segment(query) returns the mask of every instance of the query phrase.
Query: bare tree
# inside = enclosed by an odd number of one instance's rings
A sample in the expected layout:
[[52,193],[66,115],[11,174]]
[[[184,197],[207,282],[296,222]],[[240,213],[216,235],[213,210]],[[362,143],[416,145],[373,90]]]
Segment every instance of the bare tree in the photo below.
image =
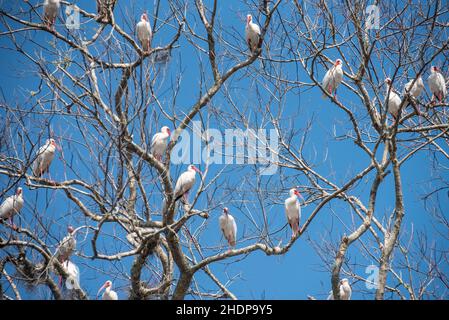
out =
[[[428,88],[417,98],[402,92],[398,117],[389,114],[386,101],[392,92],[384,84],[384,78],[391,78],[393,88],[401,91],[405,83],[422,75],[425,84],[432,65],[437,65],[448,79],[448,8],[441,2],[373,3],[381,18],[379,25],[371,27],[370,1],[238,1],[239,9],[231,14],[235,21],[224,20],[223,6],[232,11],[234,7],[214,1],[156,0],[150,9],[137,1],[106,1],[97,8],[81,8],[68,1],[61,1],[61,11],[53,29],[43,22],[41,4],[24,1],[16,5],[2,3],[0,11],[2,51],[22,61],[16,74],[31,82],[15,93],[20,103],[3,91],[0,149],[0,199],[5,199],[19,186],[28,186],[17,230],[4,221],[0,231],[0,297],[20,300],[25,289],[44,299],[85,299],[95,297],[82,286],[68,291],[64,281],[72,277],[56,253],[69,224],[75,226],[76,249],[74,255],[80,269],[92,269],[126,286],[129,299],[238,298],[229,288],[239,275],[213,271],[214,265],[237,263],[258,250],[270,255],[283,255],[293,249],[296,241],[308,240],[322,258],[329,280],[322,292],[310,293],[327,295],[330,288],[335,299],[340,299],[339,282],[348,277],[353,289],[373,299],[412,299],[447,298],[447,207],[442,194],[447,191],[448,131],[447,100],[434,101]],[[190,135],[202,142],[204,149],[190,155],[201,159],[201,176],[187,201],[176,201],[174,191],[177,178],[187,167],[179,163],[180,147]],[[219,246],[204,241],[210,230],[218,231],[218,216],[225,206],[230,207],[239,227],[237,246],[229,249],[224,240]],[[290,238],[283,207],[290,188],[295,187],[304,197],[300,232]],[[440,236],[433,238],[429,232],[414,232],[412,219],[406,222],[409,198],[426,208]],[[411,192],[404,183],[405,166],[416,163],[434,167],[435,176],[419,191]],[[40,148],[51,137],[60,147],[48,173],[35,177],[31,169]],[[321,79],[337,59],[342,59],[344,76],[335,96],[326,92]],[[150,51],[143,51],[135,35],[135,26],[142,12],[147,12],[153,33]],[[152,136],[165,125],[174,129],[162,160],[151,153]],[[256,51],[249,52],[244,36],[246,14],[250,12],[262,31]],[[378,270],[374,290],[363,289],[372,283],[364,271],[372,265]],[[80,14],[80,27],[68,26],[66,22]],[[310,231],[318,222],[326,226],[322,235]],[[263,169],[272,164],[278,169],[270,176]],[[243,145],[246,140],[247,151],[239,156],[236,151]],[[326,118],[326,108],[332,109],[333,119]],[[252,150],[248,141],[257,141],[257,150]],[[352,164],[337,172],[333,167]],[[261,133],[270,129],[274,136]]]

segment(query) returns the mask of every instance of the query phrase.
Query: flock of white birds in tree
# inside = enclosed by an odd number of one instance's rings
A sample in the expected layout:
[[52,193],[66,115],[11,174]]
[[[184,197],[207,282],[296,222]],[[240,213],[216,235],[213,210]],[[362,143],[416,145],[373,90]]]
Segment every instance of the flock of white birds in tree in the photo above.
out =
[[[79,288],[80,275],[79,268],[69,260],[76,248],[75,230],[69,225],[67,235],[61,242],[56,250],[55,257],[61,264],[67,275],[66,286],[69,290]],[[34,177],[39,178],[48,172],[58,146],[54,139],[48,139],[44,145],[40,147],[32,164],[32,172]],[[289,190],[289,196],[285,201],[285,212],[288,223],[292,231],[292,238],[296,237],[300,232],[301,206],[299,198],[304,199],[296,188]],[[188,203],[188,194],[195,183],[197,173],[202,174],[200,170],[191,164],[187,170],[180,175],[176,183],[174,193],[175,202],[181,199],[183,203]],[[332,67],[326,72],[322,82],[322,86],[324,90],[323,97],[330,96],[337,100],[336,92],[343,79],[342,60],[337,59]],[[18,187],[15,194],[6,198],[0,207],[0,221],[9,219],[13,229],[18,230],[13,221],[14,215],[20,212],[24,204],[22,188]],[[237,232],[237,225],[233,216],[229,213],[229,209],[225,207],[222,214],[219,218],[219,225],[224,237],[227,241],[231,250],[236,246]],[[436,66],[432,66],[428,82],[429,87],[432,94],[432,102],[436,100],[442,102],[446,95],[446,86],[444,77]],[[171,132],[168,126],[163,126],[160,131],[154,135],[151,141],[150,151],[156,160],[161,161],[166,149]],[[143,13],[140,20],[136,26],[136,34],[144,52],[149,52],[151,48],[152,30],[147,14]],[[248,13],[245,29],[246,42],[251,53],[255,53],[260,44],[261,31],[259,26],[253,22],[252,16]],[[387,88],[385,93],[387,109],[394,117],[398,117],[402,101],[399,95],[394,89],[390,77],[384,80]],[[48,29],[53,30],[60,6],[60,0],[45,0],[43,20]],[[425,89],[424,83],[421,76],[406,83],[402,93],[406,99],[417,99]],[[118,300],[118,294],[112,290],[112,282],[108,280],[99,290],[97,297],[104,288],[102,300]],[[348,279],[342,279],[340,283],[340,299],[349,300],[352,292]],[[97,8],[100,21],[107,22],[108,4],[107,0],[97,0]],[[334,299],[332,291],[327,299]]]
[[[334,95],[334,98],[337,102],[336,91],[343,79],[342,61],[338,58],[331,68],[326,73],[322,81],[322,85],[325,91],[323,94],[323,99],[328,95]],[[428,79],[428,84],[432,95],[431,102],[433,103],[437,100],[442,103],[447,93],[446,85],[444,77],[437,66],[431,66],[431,73]],[[387,109],[390,114],[395,118],[399,117],[399,112],[401,108],[402,100],[399,95],[394,89],[391,79],[387,77],[384,81],[386,85],[386,93],[385,93]],[[425,89],[424,83],[422,77],[418,76],[417,78],[411,80],[404,85],[403,94],[405,99],[417,99]]]

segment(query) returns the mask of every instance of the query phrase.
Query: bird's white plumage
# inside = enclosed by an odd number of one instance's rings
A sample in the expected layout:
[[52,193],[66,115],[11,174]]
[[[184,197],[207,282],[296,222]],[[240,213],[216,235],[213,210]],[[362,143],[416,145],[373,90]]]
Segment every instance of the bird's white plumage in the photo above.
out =
[[109,280],[105,282],[105,283],[99,290],[97,296],[104,288],[104,292],[102,296],[102,300],[118,300],[118,294],[114,291],[112,289],[112,282]]
[[136,26],[137,37],[138,39],[141,43],[143,51],[148,51],[150,48],[151,41],[152,37],[152,33],[151,26],[147,18],[146,14],[142,14],[141,19]]
[[192,188],[195,183],[196,177],[196,172],[193,165],[190,165],[187,170],[180,175],[176,183],[174,193],[176,201],[178,199],[188,192]]
[[[349,283],[348,279],[345,278],[340,281],[339,293],[340,295],[340,300],[350,300],[352,294],[352,290],[349,284]],[[332,290],[331,290],[327,299],[328,300],[334,300],[334,298]]]
[[79,268],[72,262],[68,260],[62,264],[62,265],[64,269],[68,274],[68,276],[65,283],[68,290],[76,289],[80,289],[80,275]]
[[285,200],[285,211],[287,219],[289,224],[292,229],[292,234],[295,235],[299,232],[299,224],[301,216],[301,207],[298,199],[297,194],[295,194],[296,189],[292,188],[289,193],[290,197]]
[[160,159],[163,155],[164,154],[167,147],[167,141],[170,135],[168,127],[163,127],[161,128],[161,132],[156,133],[153,137],[151,143],[151,152],[156,158]]
[[40,147],[36,154],[36,157],[33,163],[32,169],[34,177],[39,177],[49,169],[50,165],[54,158],[56,148],[55,143],[53,139],[48,139],[44,146]]
[[401,99],[397,93],[394,90],[391,84],[391,79],[387,78],[385,81],[386,85],[387,83],[386,94],[386,99],[388,111],[389,112],[395,117],[397,117],[398,116],[399,110],[401,103]]
[[[404,87],[403,94],[404,96],[408,93],[415,98],[417,98],[420,96],[424,89],[424,84],[421,76],[417,78],[416,81],[413,79],[406,83]],[[413,82],[413,87],[412,85]]]
[[60,243],[57,250],[56,255],[56,257],[61,263],[69,259],[70,257],[73,253],[76,247],[76,241],[75,236],[71,233],[69,232],[63,239]]
[[[322,85],[327,92],[331,95],[334,93],[342,81],[343,76],[343,72],[341,62],[342,61],[338,59],[331,69],[328,70],[325,75],[322,82]],[[325,93],[322,97],[326,97]],[[338,61],[339,63],[336,62]]]
[[6,198],[0,206],[0,219],[8,219],[15,215],[15,214],[19,213],[23,206],[24,202],[22,191],[22,188],[18,188],[15,195],[10,196]]
[[428,79],[428,84],[430,89],[432,93],[438,100],[443,101],[447,93],[447,90],[444,77],[436,68],[437,67],[432,67],[431,70],[431,74]]
[[249,15],[247,17],[247,21],[245,29],[245,33],[246,41],[251,52],[254,52],[257,48],[259,41],[261,33],[260,27],[256,24],[252,22],[252,17],[253,16]]
[[114,291],[108,288],[107,288],[103,294],[102,296],[102,300],[118,300],[118,294]]
[[58,14],[58,13],[60,6],[60,0],[45,0],[44,5],[44,21],[45,21],[51,25],[53,24]]
[[228,244],[233,248],[236,244],[237,226],[234,217],[230,214],[224,211],[220,217],[219,218],[219,224],[225,238],[228,242]]

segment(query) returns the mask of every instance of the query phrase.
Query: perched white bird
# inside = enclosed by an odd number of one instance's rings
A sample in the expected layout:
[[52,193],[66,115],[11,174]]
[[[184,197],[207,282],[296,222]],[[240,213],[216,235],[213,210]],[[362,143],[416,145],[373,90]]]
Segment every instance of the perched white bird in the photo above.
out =
[[155,134],[152,139],[151,144],[151,153],[160,161],[167,147],[167,141],[171,134],[170,130],[167,126],[163,126],[160,132]]
[[428,79],[428,83],[431,91],[433,95],[432,96],[432,103],[435,99],[435,97],[441,102],[443,101],[445,97],[447,92],[446,85],[444,77],[439,70],[439,68],[435,66],[431,66],[431,74]]
[[[338,59],[337,59],[334,64],[332,68],[327,71],[323,79],[322,84],[327,93],[331,94],[330,95],[334,94],[334,98],[336,98],[336,92],[338,87],[342,81],[343,75],[342,64],[342,60]],[[326,98],[326,94],[323,93],[323,98]]]
[[[349,283],[348,279],[345,278],[340,281],[340,289],[339,287],[340,293],[339,291],[340,296],[340,300],[350,300],[352,292],[352,290],[349,284]],[[328,300],[334,300],[333,291],[331,290],[327,299]]]
[[236,244],[237,226],[234,218],[230,213],[229,215],[229,211],[227,207],[226,206],[223,210],[223,214],[220,216],[219,220],[219,224],[224,236],[228,242],[228,243],[230,247],[234,247]]
[[68,235],[64,237],[60,244],[59,245],[56,253],[56,257],[61,264],[65,261],[70,259],[70,257],[73,253],[76,247],[76,241],[74,233],[74,229],[72,226],[68,226],[67,231],[68,231]]
[[68,290],[76,289],[80,289],[80,275],[79,268],[72,262],[68,260],[62,264],[62,265],[65,271],[68,275],[68,276],[65,283]]
[[398,117],[399,110],[401,103],[401,99],[397,93],[394,90],[392,86],[392,82],[390,78],[385,78],[385,82],[387,86],[386,93],[386,99],[388,99],[387,105],[388,107],[388,111],[392,114],[394,118]]
[[36,154],[36,158],[33,163],[33,167],[32,169],[34,177],[40,177],[49,170],[50,165],[54,158],[55,152],[57,145],[54,139],[47,139],[45,144],[38,150]]
[[247,21],[245,29],[246,39],[249,48],[252,53],[254,53],[257,49],[261,33],[260,28],[258,25],[252,22],[252,15],[248,13],[247,17]]
[[137,24],[136,28],[138,40],[141,42],[143,51],[146,52],[150,51],[150,46],[152,38],[152,33],[151,26],[150,24],[146,12],[141,15],[141,21]]
[[196,176],[196,172],[200,173],[201,175],[201,171],[193,165],[189,165],[188,169],[180,175],[176,183],[174,193],[175,201],[179,200],[182,196],[184,202],[187,202],[187,197],[188,193],[193,186],[195,182]]
[[301,216],[301,206],[298,199],[298,196],[302,197],[297,189],[293,188],[289,190],[290,197],[285,200],[285,211],[288,222],[292,230],[292,237],[296,236],[298,234],[299,230],[299,224]]
[[59,11],[60,5],[60,0],[45,0],[44,5],[44,21],[49,29],[50,28],[54,25],[54,24]]
[[100,293],[104,288],[104,292],[102,296],[102,300],[118,300],[118,296],[116,292],[112,290],[112,282],[109,280],[104,283],[104,284],[99,290],[97,294],[97,298],[98,297]]
[[13,216],[18,213],[19,213],[23,206],[24,202],[23,196],[23,192],[21,187],[18,187],[15,195],[10,196],[4,200],[4,201],[0,206],[0,220],[4,220],[9,219],[12,227],[16,230],[16,226],[13,223]]
[[[420,76],[416,79],[417,80],[413,79],[406,83],[404,87],[403,93],[404,97],[408,92],[412,97],[417,98],[421,95],[421,94],[425,88],[422,77]],[[412,85],[413,81],[414,83],[412,87]]]

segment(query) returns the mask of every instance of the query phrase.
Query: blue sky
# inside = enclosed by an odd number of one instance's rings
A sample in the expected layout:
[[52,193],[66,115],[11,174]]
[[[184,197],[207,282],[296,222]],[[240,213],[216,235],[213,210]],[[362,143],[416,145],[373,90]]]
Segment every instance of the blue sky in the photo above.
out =
[[[277,102],[270,100],[270,95],[257,75],[261,61],[256,61],[253,65],[233,76],[227,85],[238,105],[251,120],[251,127],[273,128],[260,113],[260,106],[269,103],[273,112],[282,109],[281,126],[287,131],[298,130],[291,144],[298,147],[308,122],[313,121],[304,150],[304,156],[320,174],[341,185],[352,175],[369,165],[369,159],[349,140],[338,140],[333,138],[347,133],[351,128],[347,116],[327,99],[321,99],[319,88],[292,90]],[[313,221],[306,232],[285,256],[267,256],[259,251],[243,259],[233,258],[225,263],[217,263],[210,266],[220,280],[237,277],[228,288],[240,299],[306,299],[308,294],[324,299],[330,289],[330,275],[311,242],[321,243],[323,238],[334,243],[338,242],[343,233],[348,233],[361,223],[358,219],[353,226],[348,205],[334,201],[323,209]],[[52,166],[52,177],[56,180],[70,179],[78,175],[92,181],[91,172],[84,171],[81,158],[88,164],[91,160],[86,147],[74,142],[81,137],[80,131],[75,129],[75,119],[56,115],[50,117],[37,114],[33,104],[37,97],[30,97],[29,91],[37,91],[39,80],[34,67],[19,54],[11,50],[11,40],[1,35],[0,83],[4,102],[12,106],[19,106],[25,110],[32,110],[25,124],[30,130],[33,143],[43,143],[48,136],[48,128],[42,120],[46,118],[51,128],[62,144],[64,155],[58,154]],[[202,63],[206,72],[202,89],[211,83],[212,78],[206,55],[197,52],[185,37],[181,37],[178,48],[173,51],[171,60],[157,86],[158,97],[165,106],[175,104],[177,114],[189,110],[200,94],[200,74],[198,66]],[[255,179],[251,179],[251,167],[231,165],[215,184],[218,195],[226,197],[227,190],[220,187],[225,181],[241,192],[247,192],[249,205],[246,209],[235,197],[228,203],[211,203],[218,207],[207,221],[196,219],[189,224],[191,232],[200,226],[205,228],[200,240],[209,255],[223,249],[224,241],[219,231],[218,220],[222,204],[228,206],[238,222],[240,240],[242,235],[255,236],[255,229],[248,217],[250,212],[260,224],[262,217],[253,190]],[[406,213],[403,223],[404,234],[423,232],[441,249],[448,247],[435,232],[428,213],[419,199],[428,189],[437,189],[441,182],[432,179],[438,175],[447,176],[447,170],[433,167],[428,152],[424,151],[413,157],[402,169],[402,174]],[[52,231],[51,236],[42,234],[53,246],[64,236],[66,224],[80,225],[87,222],[73,204],[66,199],[62,191],[25,189],[26,206],[22,212],[22,225],[38,229],[38,222],[49,226]],[[262,177],[274,194],[265,203],[273,231],[285,226],[283,202],[291,186],[308,182],[298,171],[282,170],[288,178]],[[221,36],[244,49],[244,20],[247,12],[259,17],[255,6],[233,0],[219,3],[219,22],[225,27]],[[122,268],[130,270],[131,258],[115,263],[88,260],[79,255],[72,259],[81,268],[81,284],[92,299],[105,280],[110,279],[109,273],[119,274]],[[132,1],[132,6],[125,8],[121,5],[116,10],[117,20],[127,32],[134,34],[131,30],[143,10],[153,12],[153,1]],[[376,215],[380,219],[394,208],[392,176],[388,176],[379,189]],[[353,110],[362,123],[368,123],[366,111],[358,106],[358,102],[345,87],[338,90],[339,99]],[[364,254],[359,254],[360,244],[355,242],[348,252],[349,262],[355,264],[357,275],[364,276],[365,266],[372,263]],[[151,104],[151,115],[146,124],[149,137],[163,125],[175,126],[161,116],[158,108]],[[220,70],[224,71],[238,59],[243,60],[244,56],[233,48],[223,56],[225,48],[219,43],[217,50],[220,59]],[[373,175],[371,173],[350,192],[367,201]],[[282,70],[288,78],[310,82],[301,68],[291,64],[284,64]],[[353,299],[373,299],[374,290],[366,290],[364,284],[350,279],[353,284]],[[174,33],[173,28],[163,27],[154,35],[152,46],[165,45]],[[98,244],[111,254],[127,245],[114,240],[109,236],[104,236]],[[210,119],[209,127],[223,130],[227,128],[222,118],[215,115],[206,107],[201,116]],[[211,105],[226,113],[232,110],[222,91],[212,100]],[[112,278],[120,299],[126,298],[128,282],[122,277]],[[87,255],[91,254],[90,242],[91,234],[78,236],[78,250]],[[154,207],[160,207],[161,200],[156,189],[161,186],[148,184],[146,190]],[[46,45],[52,40],[52,36],[32,31],[33,41]],[[176,102],[168,89],[181,75],[180,88]],[[273,55],[283,55],[283,48],[274,35],[271,51]],[[196,277],[199,285],[215,288],[202,272]],[[197,208],[209,207],[208,196],[213,191],[209,190],[198,201]],[[197,20],[196,31],[205,35],[193,6],[188,18]],[[291,232],[286,228],[274,237],[286,244]],[[94,2],[85,0],[75,2],[85,10],[94,11]],[[313,203],[302,209],[302,224],[317,205]],[[403,68],[398,83],[404,84],[407,73],[411,77],[415,72]],[[186,165],[172,166],[173,180],[185,169]],[[122,14],[134,13],[132,24],[124,25]],[[35,55],[39,50],[35,44],[28,41],[23,45]],[[212,177],[223,169],[222,165],[211,166],[208,176]],[[442,193],[440,205],[443,212],[448,210],[447,197]],[[123,235],[121,230],[109,224],[104,231]],[[374,62],[379,69],[383,64],[386,70],[393,69],[382,59]],[[0,175],[0,187],[9,186],[12,181]],[[82,26],[87,35],[91,35],[93,24],[88,22]],[[23,292],[24,297],[31,298],[44,297],[34,292]],[[239,241],[237,247],[252,244],[253,240]],[[448,66],[443,57],[437,57],[436,63]],[[317,70],[320,80],[325,71],[320,64]],[[171,14],[161,5],[162,18]],[[328,51],[329,56],[335,60],[338,56],[338,52]],[[48,93],[48,88],[36,96],[42,98]],[[44,52],[46,59],[55,59],[54,55]],[[80,62],[76,54],[71,54],[72,60]],[[4,1],[0,1],[1,8],[9,8]],[[111,78],[111,85],[117,85],[117,78]],[[0,115],[10,118],[1,107]],[[69,70],[76,72],[77,67],[72,64]],[[27,142],[25,148],[29,153],[31,144]],[[149,178],[153,173],[149,169],[145,171]],[[56,29],[64,30],[60,21]],[[347,224],[348,228],[343,228],[340,220]],[[243,181],[237,170],[246,176]],[[82,168],[76,172],[69,167]],[[441,156],[440,163],[448,163]],[[153,256],[149,263],[156,263]],[[427,69],[424,78],[428,77]]]

